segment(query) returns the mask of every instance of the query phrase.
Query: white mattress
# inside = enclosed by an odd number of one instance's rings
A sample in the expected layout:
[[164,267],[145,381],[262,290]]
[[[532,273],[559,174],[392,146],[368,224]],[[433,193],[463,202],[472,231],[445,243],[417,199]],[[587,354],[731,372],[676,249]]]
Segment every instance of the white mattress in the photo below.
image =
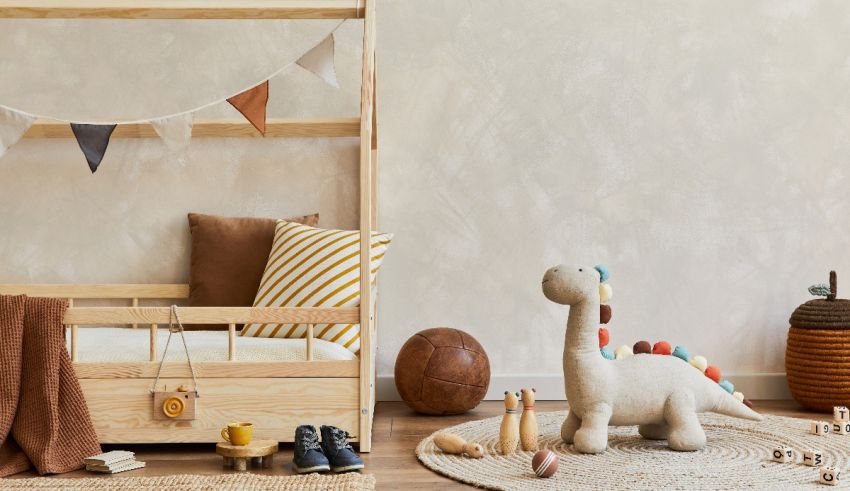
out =
[[[78,331],[77,344],[78,362],[133,362],[149,360],[149,336],[150,332],[148,328],[80,327]],[[306,339],[298,339],[239,337],[237,333],[235,342],[236,348],[236,361],[306,361]],[[186,340],[193,362],[216,361],[228,361],[228,331],[191,331],[185,333]],[[313,360],[352,360],[357,358],[353,352],[338,344],[319,339],[313,339]],[[167,360],[176,362],[185,361],[185,354],[179,334],[175,333],[172,337]],[[168,334],[168,328],[159,328],[157,342],[158,360],[162,359]],[[70,329],[66,329],[66,339],[70,350]]]

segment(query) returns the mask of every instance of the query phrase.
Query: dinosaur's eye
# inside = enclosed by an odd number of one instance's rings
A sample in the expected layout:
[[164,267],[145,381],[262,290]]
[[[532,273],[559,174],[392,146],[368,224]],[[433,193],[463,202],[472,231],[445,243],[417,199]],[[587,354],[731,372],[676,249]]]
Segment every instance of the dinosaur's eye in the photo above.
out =
[[581,268],[579,268],[579,272],[583,272],[583,269]]

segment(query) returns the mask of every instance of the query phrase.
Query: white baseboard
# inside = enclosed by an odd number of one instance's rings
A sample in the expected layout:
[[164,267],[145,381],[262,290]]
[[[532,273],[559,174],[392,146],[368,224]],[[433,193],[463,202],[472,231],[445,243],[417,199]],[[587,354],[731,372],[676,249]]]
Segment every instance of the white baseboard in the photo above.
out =
[[[490,387],[484,400],[502,400],[505,390],[517,391],[523,387],[535,387],[538,400],[565,400],[564,384],[562,375],[493,375],[491,379]],[[748,399],[757,400],[782,400],[791,398],[786,379],[785,373],[753,373],[731,375],[727,377],[735,386],[735,390],[741,391]],[[377,401],[397,401],[401,400],[396,389],[393,376],[389,375],[377,376]]]

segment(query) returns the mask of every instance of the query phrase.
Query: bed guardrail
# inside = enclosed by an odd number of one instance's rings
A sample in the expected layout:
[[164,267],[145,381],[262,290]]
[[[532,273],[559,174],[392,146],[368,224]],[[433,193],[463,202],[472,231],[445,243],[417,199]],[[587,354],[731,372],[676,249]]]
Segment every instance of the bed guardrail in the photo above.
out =
[[[188,298],[189,286],[184,284],[66,285],[31,284],[26,285],[0,284],[0,294],[37,296],[68,299],[69,306],[62,321],[71,329],[70,352],[72,361],[77,362],[78,330],[81,325],[92,328],[121,325],[148,325],[150,330],[149,351],[149,361],[157,362],[157,330],[160,325],[168,325],[171,320],[170,308],[165,306],[139,306],[140,300],[184,300]],[[360,320],[360,307],[333,308],[301,307],[180,307],[180,316],[182,324],[228,324],[228,361],[236,361],[236,325],[245,323],[306,324],[306,361],[313,361],[314,324],[335,323],[357,324]],[[75,300],[128,300],[132,305],[125,307],[85,307],[75,306]]]
[[[313,361],[314,324],[337,323],[355,324],[359,322],[359,307],[341,308],[332,308],[218,307],[180,307],[180,316],[182,324],[228,324],[228,361],[236,360],[236,324],[255,323],[286,324],[306,324],[306,361]],[[71,328],[71,361],[77,361],[77,335],[80,324],[90,328],[113,326],[119,324],[150,325],[150,361],[157,361],[157,330],[159,325],[168,325],[171,319],[169,307],[69,307],[65,314],[64,323]]]

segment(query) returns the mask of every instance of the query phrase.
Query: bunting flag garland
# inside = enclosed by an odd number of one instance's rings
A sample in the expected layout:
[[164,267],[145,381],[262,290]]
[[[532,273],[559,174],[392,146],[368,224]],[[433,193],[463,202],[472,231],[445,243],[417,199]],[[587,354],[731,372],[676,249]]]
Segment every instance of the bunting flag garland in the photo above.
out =
[[267,80],[253,88],[227,99],[228,102],[235,108],[261,133],[265,136],[266,130],[266,111],[269,94],[269,82]]
[[96,172],[105,154],[111,135],[117,125],[113,124],[109,125],[71,123],[71,127],[77,141],[88,163],[88,165],[92,173]]
[[26,132],[36,119],[34,116],[29,115],[12,111],[4,107],[0,107],[0,158],[5,153],[7,149],[16,143]]
[[[104,157],[112,135],[118,124],[129,124],[150,123],[156,133],[172,152],[182,152],[187,148],[192,136],[194,121],[194,113],[224,101],[220,99],[183,112],[151,119],[110,122],[101,121],[97,123],[76,122],[28,113],[0,105],[0,157],[27,132],[36,120],[41,118],[52,119],[69,123],[77,142],[85,157],[92,174],[97,171]],[[225,99],[246,118],[249,123],[265,136],[266,132],[267,106],[269,98],[269,79],[280,74],[293,63],[291,62],[272,74],[264,81],[249,89]],[[334,32],[342,24],[342,20],[322,41],[297,59],[294,63],[312,73],[333,87],[339,88],[335,65],[335,43]]]
[[191,139],[194,117],[193,113],[188,113],[168,118],[153,120],[150,122],[157,134],[172,151],[177,152],[182,152],[187,148]]
[[338,89],[340,87],[337,78],[335,68],[335,39],[332,32],[328,37],[300,58],[296,63],[303,68],[311,72],[320,78],[328,84]]

